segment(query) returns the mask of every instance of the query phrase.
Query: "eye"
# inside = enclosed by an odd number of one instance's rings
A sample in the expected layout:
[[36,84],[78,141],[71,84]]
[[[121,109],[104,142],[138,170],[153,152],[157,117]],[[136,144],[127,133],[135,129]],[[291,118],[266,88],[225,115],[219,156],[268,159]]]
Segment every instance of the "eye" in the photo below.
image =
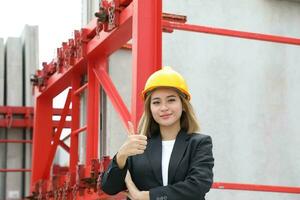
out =
[[161,102],[158,101],[153,101],[152,104],[157,105]]
[[175,98],[171,98],[167,100],[169,101],[167,102],[173,102],[177,100]]

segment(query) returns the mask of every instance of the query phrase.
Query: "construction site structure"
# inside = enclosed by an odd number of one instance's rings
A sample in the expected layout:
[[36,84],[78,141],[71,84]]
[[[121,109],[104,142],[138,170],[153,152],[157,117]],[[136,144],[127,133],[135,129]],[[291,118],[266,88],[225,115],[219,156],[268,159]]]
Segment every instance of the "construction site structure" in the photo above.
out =
[[[120,124],[124,125],[122,132],[126,132],[128,121],[132,121],[136,126],[143,109],[140,93],[148,76],[162,66],[162,30],[168,33],[164,41],[169,51],[164,51],[168,56],[164,63],[172,65],[186,77],[191,88],[192,102],[195,106],[202,124],[202,131],[210,133],[213,139],[216,162],[213,190],[208,194],[208,199],[221,199],[225,197],[232,199],[250,199],[254,197],[262,199],[297,199],[300,193],[299,182],[299,174],[295,173],[299,167],[298,155],[295,153],[299,138],[297,134],[297,119],[299,108],[296,103],[299,95],[293,93],[299,89],[299,74],[295,64],[300,60],[296,55],[299,51],[300,39],[292,36],[283,36],[221,28],[188,24],[185,16],[162,13],[162,2],[158,0],[151,1],[143,0],[135,1],[125,0],[103,1],[100,5],[95,18],[84,28],[74,32],[74,37],[63,44],[57,51],[57,57],[52,62],[43,64],[43,69],[37,71],[32,80],[35,90],[36,100],[34,110],[34,131],[31,188],[32,194],[29,199],[124,199],[124,196],[107,197],[101,190],[101,175],[112,155],[117,151],[106,143],[121,143],[122,141],[110,140],[110,133]],[[53,121],[53,99],[63,92],[67,91],[63,108],[59,109],[60,118],[56,127]],[[68,166],[59,166],[53,164],[58,147],[68,153]],[[293,2],[283,3],[281,1],[276,4],[288,6],[290,13],[300,10],[300,4]],[[118,91],[125,88],[131,88],[131,97],[124,101]],[[192,31],[188,37],[179,37],[173,30]],[[202,45],[202,51],[198,52],[183,45]],[[108,105],[109,101],[121,120],[115,121],[113,113]],[[120,79],[114,80],[113,73],[121,75]],[[67,137],[62,137],[63,130],[68,131]],[[124,47],[130,50],[115,52]],[[221,36],[230,36],[221,42]],[[189,10],[197,7],[189,4]],[[175,41],[179,48],[172,46]],[[271,52],[272,57],[264,52]],[[127,64],[132,62],[132,68]],[[186,63],[186,59],[193,60]],[[240,53],[241,49],[246,52]]]
[[[33,104],[32,87],[30,81],[30,74],[34,73],[38,68],[38,55],[39,50],[38,37],[38,26],[25,25],[20,37],[10,37],[5,40],[0,40],[0,126],[0,199],[19,199],[29,194],[30,182],[30,178],[31,174],[29,173],[31,166],[31,151],[32,147],[30,142],[32,139],[32,126],[29,126],[27,122],[32,119],[33,109]],[[31,113],[27,108],[31,108]]]

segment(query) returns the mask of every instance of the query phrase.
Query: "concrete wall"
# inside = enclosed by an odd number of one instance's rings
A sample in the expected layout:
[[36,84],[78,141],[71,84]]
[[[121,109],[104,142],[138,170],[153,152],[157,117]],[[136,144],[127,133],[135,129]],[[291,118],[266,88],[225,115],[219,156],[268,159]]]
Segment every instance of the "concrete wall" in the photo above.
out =
[[[22,44],[20,38],[8,38],[6,42],[6,89],[7,93],[6,100],[8,106],[19,106],[23,104],[23,85],[22,50]],[[22,192],[22,173],[18,172],[19,173],[6,173],[6,199],[17,199],[21,198]],[[22,163],[22,159],[23,151],[22,144],[14,143],[9,143],[7,146],[7,163],[6,168],[10,169],[19,168],[23,168]],[[23,130],[14,128],[9,128],[7,135],[7,139],[21,140],[23,135]]]
[[83,0],[81,1],[82,9],[82,25],[84,25],[88,24],[88,23],[91,19],[95,17],[94,13],[99,9],[99,0]]
[[[33,106],[32,88],[30,81],[30,74],[34,74],[36,69],[38,68],[38,27],[26,25],[20,37],[16,38],[8,38],[4,46],[3,39],[0,39],[0,105],[13,106]],[[1,143],[0,150],[0,168],[15,169],[23,168],[30,169],[31,167],[31,144],[11,143]],[[31,173],[27,172],[10,172],[6,173],[0,173],[0,199],[20,199],[29,194],[30,177]],[[3,139],[24,140],[28,140],[32,139],[32,129],[28,129],[24,130],[19,128],[0,128],[0,138]]]
[[[110,66],[109,71],[110,76],[113,82],[127,107],[130,112],[131,109],[131,88],[132,80],[131,82],[132,73],[132,69],[131,52],[127,50],[119,50],[113,54],[110,58],[109,65]],[[113,107],[108,98],[107,105],[107,154],[113,157],[123,143],[127,137],[127,132],[121,123],[121,119],[118,114]]]
[[[33,26],[25,25],[21,36],[23,49],[23,58],[24,64],[23,62],[24,72],[24,89],[25,91],[24,98],[25,96],[24,103],[25,106],[34,106],[34,97],[32,93],[32,86],[30,80],[31,74],[35,74],[35,72],[38,68],[39,62],[39,43],[38,26]],[[24,144],[23,143],[23,147],[25,159],[23,165],[25,169],[31,169],[32,145],[28,143]],[[24,175],[24,195],[27,196],[29,195],[30,187],[30,181],[31,173],[27,171]],[[23,138],[27,140],[32,140],[32,129],[26,129]]]
[[[202,132],[212,136],[214,145],[215,167],[215,182],[226,182],[292,186],[299,186],[300,154],[297,153],[300,140],[298,132],[298,122],[300,118],[300,107],[298,103],[300,99],[299,90],[300,71],[298,67],[300,48],[296,46],[233,38],[191,32],[175,31],[173,34],[163,34],[163,65],[171,65],[187,79],[192,95],[192,101],[201,124]],[[172,1],[163,1],[163,12],[188,15],[188,23],[246,31],[295,37],[299,37],[300,3],[291,1],[263,0],[243,1],[231,0],[203,1],[191,0],[187,1],[176,0]],[[110,73],[117,87],[127,103],[130,96],[130,71],[131,67],[130,54],[126,57],[123,53],[118,52],[110,58]],[[216,190],[212,189],[206,199],[265,199],[275,200],[284,199],[293,200],[299,199],[298,195],[274,193]],[[124,128],[116,126],[119,122],[116,114],[108,103],[109,118],[108,131],[109,154],[113,155],[118,149],[124,140]]]
[[[300,71],[298,67],[300,48],[296,46],[212,35],[179,31],[163,35],[163,65],[171,65],[185,77],[190,87],[192,95],[192,101],[201,124],[202,132],[212,136],[214,145],[215,167],[215,182],[226,182],[291,186],[299,186],[300,155],[298,151],[300,140],[298,128],[300,116],[300,100],[299,89]],[[295,1],[265,0],[240,1],[236,0],[221,1],[174,0],[172,1],[163,1],[163,8],[164,12],[187,15],[189,24],[193,24],[269,34],[299,37],[300,3]],[[131,57],[129,52],[121,50],[110,57],[110,74],[116,86],[130,109],[131,65]],[[246,200],[250,199],[273,200],[285,199],[290,200],[297,200],[299,195],[248,191],[212,190],[207,196],[207,200],[221,199]],[[125,132],[115,111],[109,102],[107,108],[108,155],[114,155],[125,139]]]
[[[294,186],[299,186],[300,175],[298,172],[300,168],[300,156],[297,151],[300,140],[297,122],[300,111],[299,101],[300,77],[300,71],[298,67],[300,48],[296,46],[263,42],[196,33],[176,31],[172,34],[164,34],[163,45],[163,64],[172,66],[184,75],[188,82],[192,95],[192,102],[198,114],[202,127],[202,132],[212,136],[214,144],[214,155],[216,159],[214,171],[215,171],[215,182],[228,182]],[[300,4],[295,2],[270,0],[238,1],[234,0],[224,1],[164,1],[164,12],[188,15],[188,23],[264,33],[296,37],[300,35],[300,31],[297,27],[300,17]],[[271,193],[236,191],[212,190],[208,195],[208,199],[299,199],[298,195]]]
[[3,105],[4,103],[4,42],[3,38],[0,38],[0,105]]
[[[3,38],[0,38],[0,105],[4,105],[4,42]],[[2,169],[6,167],[5,165],[6,161],[5,154],[6,144],[4,143],[0,143],[0,168],[2,168]],[[1,173],[0,171],[0,199],[4,199],[5,189],[5,173]],[[6,135],[5,134],[5,129],[1,128],[0,129],[0,139],[5,139]],[[2,117],[1,115],[0,118]]]

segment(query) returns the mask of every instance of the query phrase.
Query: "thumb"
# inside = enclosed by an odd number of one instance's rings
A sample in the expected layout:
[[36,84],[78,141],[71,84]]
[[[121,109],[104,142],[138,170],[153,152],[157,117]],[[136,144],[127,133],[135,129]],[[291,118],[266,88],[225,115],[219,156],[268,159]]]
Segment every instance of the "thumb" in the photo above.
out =
[[130,121],[128,121],[128,134],[130,135],[134,135],[135,134],[134,127],[133,123]]

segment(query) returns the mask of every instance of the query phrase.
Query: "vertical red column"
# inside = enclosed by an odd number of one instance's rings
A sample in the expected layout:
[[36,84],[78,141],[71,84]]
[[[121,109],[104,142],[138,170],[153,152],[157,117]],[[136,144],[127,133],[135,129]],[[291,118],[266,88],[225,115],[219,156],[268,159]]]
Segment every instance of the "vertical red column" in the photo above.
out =
[[133,11],[133,26],[132,41],[133,47],[132,51],[133,55],[133,62],[132,81],[133,79],[132,88],[132,106],[131,104],[132,121],[136,127],[143,111],[143,104],[141,96],[141,92],[148,77],[155,71],[161,68],[162,52],[162,0],[134,0]]
[[[94,73],[95,77],[97,76],[96,73],[100,70],[96,70],[102,68],[107,74],[108,72],[108,58],[105,56],[103,55],[98,57],[95,63],[95,68]],[[101,157],[103,154],[106,155],[106,149],[105,149],[107,145],[106,146],[106,142],[104,139],[106,138],[103,131],[99,134],[101,141],[99,139],[99,146],[98,144],[98,140],[96,141],[94,141],[94,146],[99,148],[99,149],[102,154]],[[101,120],[101,116],[103,116],[103,112],[105,110],[101,110],[101,108],[103,107],[99,106],[99,114],[102,113],[102,115],[99,116],[99,123],[102,119],[103,121],[103,117]],[[101,95],[100,91],[102,86],[98,79],[96,82],[98,82],[99,86],[99,90],[98,91],[100,95]],[[101,101],[103,97],[101,96],[99,96],[99,105],[101,105],[104,103]],[[102,124],[101,130],[103,130],[103,127],[106,126]],[[100,131],[100,128],[99,129]],[[102,141],[103,140],[105,141]]]
[[33,141],[33,148],[32,167],[31,190],[34,190],[35,183],[40,179],[44,178],[49,179],[49,174],[45,177],[43,177],[46,166],[48,161],[48,157],[50,152],[52,137],[51,133],[53,132],[52,121],[52,101],[51,97],[43,95],[36,98],[35,105],[34,118]]
[[70,172],[72,176],[71,182],[75,181],[74,179],[76,172],[76,167],[78,160],[78,134],[72,134],[73,132],[74,131],[79,129],[80,123],[80,95],[77,95],[73,93],[80,87],[80,76],[78,73],[74,73],[72,77],[72,84],[71,82],[72,88],[72,111],[71,115],[72,121],[71,128],[70,147],[70,162],[69,164],[70,168]]
[[90,61],[88,64],[87,68],[88,74],[88,91],[87,102],[88,100],[87,109],[87,125],[86,146],[86,165],[90,165],[92,159],[97,159],[98,157],[98,143],[99,121],[99,92],[100,90],[99,83],[96,79],[93,69],[95,65],[94,61]]

